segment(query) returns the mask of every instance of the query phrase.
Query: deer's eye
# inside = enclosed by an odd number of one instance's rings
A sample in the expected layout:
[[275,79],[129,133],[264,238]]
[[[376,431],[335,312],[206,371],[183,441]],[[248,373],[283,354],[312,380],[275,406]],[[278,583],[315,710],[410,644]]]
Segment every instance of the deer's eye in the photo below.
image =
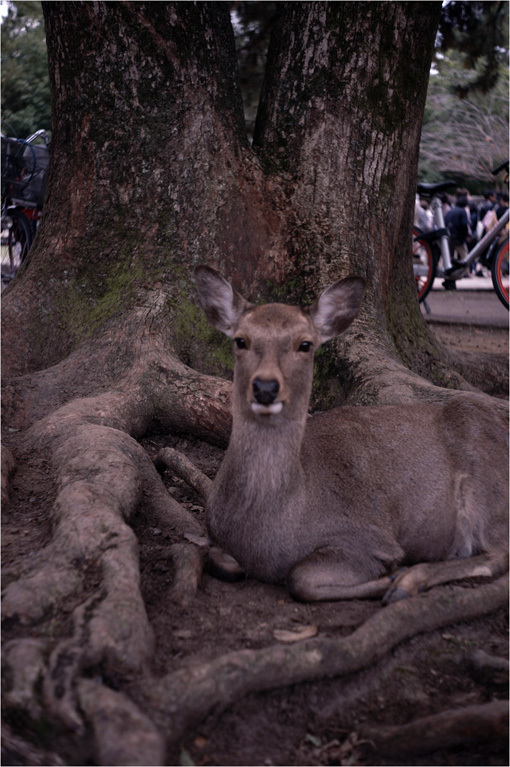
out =
[[245,339],[241,337],[238,337],[234,339],[236,345],[238,349],[245,349],[247,348]]
[[312,343],[307,341],[303,341],[298,348],[299,353],[300,352],[308,352],[310,351],[312,347]]

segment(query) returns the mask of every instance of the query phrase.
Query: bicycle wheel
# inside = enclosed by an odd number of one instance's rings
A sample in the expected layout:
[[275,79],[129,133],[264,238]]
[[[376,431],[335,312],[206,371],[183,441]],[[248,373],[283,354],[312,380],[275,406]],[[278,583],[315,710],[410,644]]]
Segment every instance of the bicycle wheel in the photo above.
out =
[[[2,286],[6,285],[15,277],[26,257],[32,243],[33,236],[31,223],[27,217],[23,212],[16,210],[12,210],[6,215],[2,217],[1,271],[1,278]],[[5,231],[7,231],[7,238],[3,237]]]
[[431,244],[424,240],[417,239],[423,232],[418,228],[413,226],[412,256],[413,254],[413,270],[418,296],[419,302],[423,301],[431,289],[435,278],[437,265],[432,248]]
[[498,248],[496,254],[492,260],[491,267],[491,273],[493,285],[496,293],[500,300],[507,309],[509,308],[509,240],[507,237]]

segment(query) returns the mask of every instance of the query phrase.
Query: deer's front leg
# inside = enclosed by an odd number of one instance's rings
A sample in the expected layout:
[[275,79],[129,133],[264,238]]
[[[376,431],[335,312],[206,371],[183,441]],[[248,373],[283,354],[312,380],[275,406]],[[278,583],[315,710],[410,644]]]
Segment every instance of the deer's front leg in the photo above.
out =
[[474,577],[493,578],[507,571],[508,567],[508,553],[499,554],[486,553],[470,558],[451,560],[443,562],[426,562],[415,565],[392,579],[392,583],[384,597],[384,603],[388,603],[416,595],[434,586],[462,579]]
[[238,563],[236,559],[218,547],[214,546],[209,549],[208,567],[208,571],[212,576],[224,581],[235,582],[244,579],[246,576],[244,571]]

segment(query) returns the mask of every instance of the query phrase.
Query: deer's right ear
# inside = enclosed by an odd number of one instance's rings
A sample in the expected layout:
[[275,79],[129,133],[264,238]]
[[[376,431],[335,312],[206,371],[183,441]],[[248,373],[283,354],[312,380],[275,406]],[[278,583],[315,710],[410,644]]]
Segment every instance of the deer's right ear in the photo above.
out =
[[229,337],[233,338],[235,328],[243,312],[251,306],[214,268],[203,265],[195,268],[195,278],[199,295],[200,303],[210,323]]

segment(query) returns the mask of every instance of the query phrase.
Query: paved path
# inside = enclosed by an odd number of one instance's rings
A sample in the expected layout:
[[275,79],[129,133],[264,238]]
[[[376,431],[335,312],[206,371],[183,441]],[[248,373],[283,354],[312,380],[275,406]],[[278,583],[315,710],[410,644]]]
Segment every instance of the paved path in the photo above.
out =
[[426,302],[421,303],[422,312],[427,320],[431,322],[475,325],[508,328],[509,318],[509,312],[498,299],[493,289],[491,277],[483,278],[473,277],[457,281],[457,291],[445,291],[442,287],[440,278],[435,280],[433,289],[426,298]]

